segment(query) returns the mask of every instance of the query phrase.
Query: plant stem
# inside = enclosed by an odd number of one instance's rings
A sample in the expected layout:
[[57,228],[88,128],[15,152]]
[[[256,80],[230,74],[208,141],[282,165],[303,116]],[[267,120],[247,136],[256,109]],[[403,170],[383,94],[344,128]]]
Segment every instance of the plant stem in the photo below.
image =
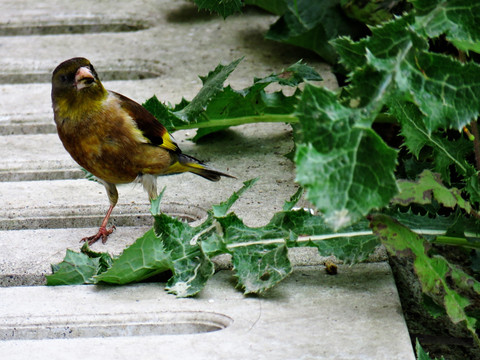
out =
[[470,242],[465,238],[461,238],[446,236],[437,236],[434,242],[436,244],[447,245],[456,246],[460,246],[470,248],[479,249],[480,247],[480,242]]
[[[367,230],[363,231],[360,231],[344,233],[333,233],[321,235],[303,236],[298,236],[296,242],[298,243],[314,241],[320,241],[325,240],[342,237],[346,237],[348,238],[352,237],[373,235],[372,230]],[[287,241],[283,238],[274,238],[272,239],[266,239],[247,242],[228,244],[227,247],[229,249],[248,246],[257,245],[282,244]]]
[[175,130],[184,130],[200,128],[214,127],[235,126],[252,123],[271,122],[296,123],[300,120],[295,115],[291,114],[268,114],[266,115],[248,116],[222,119],[218,119],[195,123],[178,126]]
[[[438,244],[456,246],[460,246],[470,248],[480,249],[480,242],[476,241],[477,242],[470,241],[466,238],[458,237],[445,236],[445,230],[419,229],[412,229],[412,231],[420,235],[427,235],[436,236],[436,237],[433,243]],[[298,236],[296,243],[301,243],[326,240],[343,237],[345,238],[349,238],[361,236],[372,236],[373,232],[370,230],[365,230],[363,231],[355,231],[344,233],[332,233],[320,235],[304,236]],[[230,249],[259,245],[283,244],[287,243],[285,238],[273,238],[271,239],[266,239],[243,242],[227,244],[227,248]],[[475,234],[467,233],[466,236],[475,237]]]

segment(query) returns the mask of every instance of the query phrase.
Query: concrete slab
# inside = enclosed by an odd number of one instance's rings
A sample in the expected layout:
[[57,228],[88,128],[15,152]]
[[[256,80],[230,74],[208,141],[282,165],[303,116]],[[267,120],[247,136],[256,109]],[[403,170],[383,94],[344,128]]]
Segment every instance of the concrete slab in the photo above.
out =
[[[62,25],[75,31],[75,26],[81,24],[95,24],[103,26],[123,22],[144,24],[147,28],[141,31],[111,32],[99,28],[90,33],[19,36],[6,36],[2,38],[0,65],[0,134],[20,134],[30,131],[53,132],[50,107],[50,84],[51,72],[61,61],[76,56],[84,56],[91,60],[107,87],[141,102],[156,94],[160,100],[176,103],[183,97],[191,99],[202,86],[198,75],[205,75],[219,63],[228,63],[237,58],[245,57],[244,61],[231,76],[229,81],[236,89],[251,85],[254,76],[261,77],[277,72],[302,58],[317,69],[324,78],[323,85],[336,89],[337,83],[329,67],[307,52],[294,47],[281,45],[264,39],[263,35],[276,17],[260,11],[248,11],[248,17],[234,16],[225,21],[217,16],[199,12],[192,3],[163,0],[151,1],[136,1],[133,7],[130,1],[105,1],[100,5],[93,7],[65,4],[56,0],[44,1],[40,4],[27,0],[20,1],[8,1],[0,18],[0,33],[8,34],[9,29],[23,27],[39,34],[53,24]],[[131,85],[113,80],[132,80]]]
[[[82,245],[79,241],[81,238],[95,233],[99,229],[93,228],[63,229],[47,229],[4,231],[0,231],[0,245],[2,252],[0,259],[0,286],[45,285],[45,275],[51,274],[50,264],[58,263],[63,260],[67,248],[78,252]],[[114,237],[104,245],[95,243],[91,248],[97,251],[108,252],[114,255],[118,255],[129,245],[148,230],[148,226],[129,227],[125,226],[116,228]]]
[[[253,225],[266,223],[274,213],[280,210],[284,203],[295,191],[293,163],[283,156],[293,145],[287,125],[279,124],[258,124],[260,125],[239,127],[234,131],[226,132],[205,144],[195,145],[191,143],[181,144],[184,152],[208,161],[216,168],[229,172],[239,179],[224,179],[218,183],[210,182],[191,174],[159,178],[159,188],[167,187],[164,199],[165,204],[172,203],[189,204],[207,209],[213,204],[226,200],[234,190],[242,187],[242,182],[255,177],[260,177],[259,182],[239,200],[233,209],[245,218],[246,222]],[[77,214],[88,215],[98,222],[108,205],[103,185],[83,179],[79,180],[0,182],[0,192],[4,205],[0,210],[0,229],[20,229],[26,226],[36,228],[40,227],[95,226],[90,222],[74,225],[66,219],[74,219]],[[46,174],[65,171],[65,177],[78,168],[65,154],[55,136],[38,135],[27,138],[38,145],[37,149],[47,149],[45,141],[52,141],[52,150],[44,150],[50,153],[52,162],[44,161],[43,155],[32,159],[28,154],[29,146],[24,146],[24,152],[6,151],[5,159],[0,160],[4,174],[15,173],[10,167],[23,167],[23,176],[28,171],[30,178],[35,177],[34,173],[40,169],[39,177],[43,179]],[[114,212],[114,216],[124,212],[137,216],[139,212],[148,215],[148,199],[140,186],[125,185],[119,187],[120,195],[118,207]],[[54,222],[35,224],[32,218],[48,219]],[[60,164],[60,170],[48,166],[52,163],[56,166]],[[131,211],[126,210],[131,205]]]
[[[47,229],[4,231],[0,231],[0,247],[2,251],[0,258],[0,287],[5,286],[46,285],[45,276],[51,274],[51,265],[61,262],[65,256],[66,249],[78,252],[83,244],[78,241],[82,238],[95,233],[99,229],[96,227],[89,228]],[[122,226],[117,228],[106,244],[98,242],[91,246],[92,250],[102,252],[107,252],[115,256],[121,254],[125,248],[131,244],[148,230],[150,226]],[[302,265],[322,265],[327,258],[320,256],[316,248],[294,248],[289,250],[289,257],[293,266]],[[229,255],[222,255],[213,259],[217,269],[231,269],[231,260]]]
[[218,272],[196,299],[178,299],[165,293],[160,284],[142,284],[120,287],[106,286],[24,287],[0,288],[0,355],[6,359],[64,359],[67,353],[69,359],[129,359],[133,357],[144,359],[284,359],[380,359],[414,359],[408,335],[398,302],[398,296],[388,264],[380,263],[340,268],[339,275],[329,276],[319,267],[300,267],[283,283],[263,297],[245,297],[233,287],[233,277],[229,271]]
[[[18,84],[0,84],[0,135],[42,134],[49,133],[56,133],[50,97],[51,87],[49,79],[54,68],[55,64],[48,64],[42,71],[45,83]],[[177,79],[177,92],[165,90],[173,86],[169,80],[161,78],[153,79],[108,81],[104,81],[104,85],[109,89],[125,94],[138,102],[142,103],[155,94],[159,94],[161,101],[175,103],[181,101],[182,93],[180,87],[180,79]],[[118,69],[98,69],[106,75],[114,76],[114,74],[127,76],[131,70],[127,67],[122,69],[120,64]],[[196,76],[190,80],[195,82],[195,87],[187,86],[183,95],[192,98],[200,88]],[[145,65],[139,59],[137,66],[141,68]],[[27,71],[25,64],[23,64],[20,70]]]
[[[277,166],[281,166],[282,172],[293,171],[293,163],[284,156],[291,151],[294,146],[289,125],[276,123],[264,123],[238,126],[211,136],[206,140],[196,144],[187,140],[195,135],[195,131],[179,131],[173,134],[183,152],[196,157],[223,171],[228,171],[242,181],[261,175],[273,177],[281,176],[286,181],[285,174],[275,174]],[[2,137],[0,144],[0,181],[44,180],[49,179],[69,179],[72,174],[76,177],[83,174],[63,147],[56,133],[52,134],[16,135]]]

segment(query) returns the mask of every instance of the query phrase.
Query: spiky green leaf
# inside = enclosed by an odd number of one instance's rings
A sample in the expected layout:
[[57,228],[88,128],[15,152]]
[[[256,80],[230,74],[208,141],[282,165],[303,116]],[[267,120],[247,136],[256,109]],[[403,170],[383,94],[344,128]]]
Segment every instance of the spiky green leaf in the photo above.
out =
[[307,189],[307,197],[324,215],[326,221],[333,229],[337,230],[358,220],[373,209],[385,206],[397,191],[394,174],[396,159],[396,151],[388,147],[378,135],[370,128],[364,125],[370,121],[366,118],[364,109],[357,109],[344,106],[339,102],[335,94],[327,90],[307,85],[302,95],[301,101],[297,110],[302,130],[304,144],[298,145],[295,159],[297,166],[297,181]]
[[476,319],[467,313],[467,309],[471,302],[466,296],[458,291],[458,286],[465,287],[465,281],[460,279],[468,279],[468,290],[480,296],[480,286],[479,282],[450,263],[439,255],[429,256],[428,251],[430,245],[420,236],[416,234],[409,229],[386,215],[373,215],[371,219],[371,226],[373,231],[379,238],[387,249],[393,256],[413,258],[415,270],[422,287],[422,291],[433,299],[438,304],[445,308],[448,315],[454,323],[463,323],[480,346],[480,340],[476,332]]

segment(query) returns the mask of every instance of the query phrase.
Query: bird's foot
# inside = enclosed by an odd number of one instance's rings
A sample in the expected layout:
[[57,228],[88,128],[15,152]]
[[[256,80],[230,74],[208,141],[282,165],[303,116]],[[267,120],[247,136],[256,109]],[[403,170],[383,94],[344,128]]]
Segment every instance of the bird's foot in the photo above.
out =
[[109,229],[108,230],[105,226],[101,226],[103,227],[100,227],[97,233],[98,234],[92,235],[94,236],[86,237],[81,239],[80,242],[87,242],[89,246],[93,244],[101,238],[102,239],[102,243],[105,244],[109,235],[115,230],[115,226],[113,226]]

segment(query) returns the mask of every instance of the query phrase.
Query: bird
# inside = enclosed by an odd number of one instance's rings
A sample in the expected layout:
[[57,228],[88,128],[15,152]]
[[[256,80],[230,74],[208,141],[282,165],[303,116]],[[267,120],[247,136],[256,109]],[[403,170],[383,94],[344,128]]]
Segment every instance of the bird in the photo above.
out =
[[118,200],[118,193],[116,185],[140,181],[150,200],[157,198],[157,177],[162,176],[190,172],[212,181],[218,181],[222,177],[235,178],[234,176],[221,172],[209,167],[199,160],[182,152],[174,139],[163,125],[145,108],[133,100],[116,92],[105,89],[90,61],[82,57],[75,57],[62,62],[53,70],[51,95],[54,119],[59,137],[65,149],[78,164],[93,175],[105,187],[110,205],[97,233],[81,239],[91,245],[100,239],[105,244],[109,235],[114,231],[115,227],[107,228],[108,221]]

